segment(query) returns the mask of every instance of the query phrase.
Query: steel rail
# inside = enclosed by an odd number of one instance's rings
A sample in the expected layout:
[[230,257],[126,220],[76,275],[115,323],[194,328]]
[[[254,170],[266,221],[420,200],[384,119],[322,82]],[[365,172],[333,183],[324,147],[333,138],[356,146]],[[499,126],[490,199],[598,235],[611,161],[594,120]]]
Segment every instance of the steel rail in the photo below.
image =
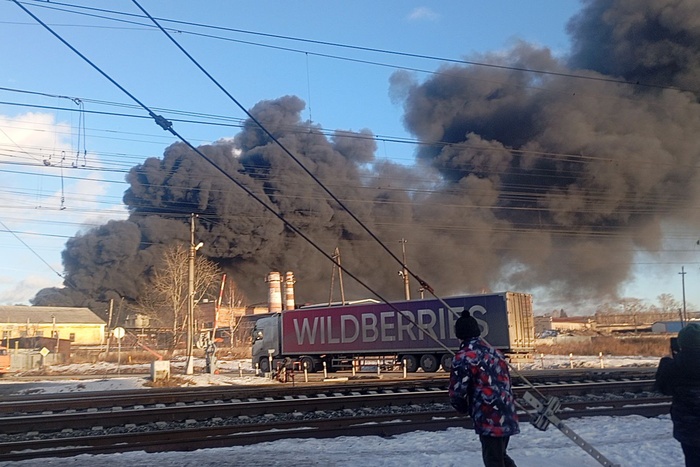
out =
[[[437,386],[447,388],[448,382],[447,376],[434,376],[411,379],[365,379],[361,376],[355,381],[344,382],[326,381],[278,385],[227,386],[180,388],[156,388],[102,392],[92,392],[44,394],[28,396],[4,396],[0,404],[0,415],[6,414],[54,412],[74,410],[101,409],[112,407],[148,406],[158,404],[166,404],[202,402],[233,399],[234,398],[244,400],[251,397],[285,398],[292,396],[326,392],[330,394],[341,392],[349,393],[355,391],[384,390],[389,388],[421,388]],[[646,369],[606,370],[567,370],[536,372],[528,378],[536,383],[538,388],[542,385],[557,386],[565,388],[567,384],[577,384],[582,385],[603,382],[622,385],[635,381],[650,380],[652,373]],[[513,388],[517,391],[524,387],[515,380]],[[560,394],[566,394],[563,388]]]
[[[280,398],[261,395],[244,399],[223,399],[204,401],[198,399],[191,403],[178,402],[173,404],[133,405],[129,407],[113,406],[106,409],[68,410],[28,414],[6,414],[0,417],[0,434],[8,435],[35,432],[47,433],[70,429],[90,429],[96,427],[103,429],[127,425],[144,425],[157,422],[169,422],[200,421],[213,418],[251,416],[263,414],[281,414],[302,411],[310,412],[322,410],[333,410],[433,404],[449,404],[446,389],[441,386],[432,386],[405,388],[377,387],[363,391],[333,392],[324,391],[316,394],[306,394],[286,395]],[[653,384],[651,380],[598,382],[539,386],[540,390],[552,396],[577,395],[603,393],[608,395],[621,390],[625,393],[645,393],[651,391]],[[528,388],[515,388],[516,397],[521,397]]]
[[[390,436],[415,431],[440,431],[456,427],[471,428],[471,421],[463,416],[457,416],[453,410],[382,415],[354,416],[329,419],[274,422],[262,424],[168,430],[111,435],[24,441],[11,443],[0,443],[0,462],[5,462],[47,457],[68,457],[83,454],[104,454],[142,450],[148,452],[181,451],[252,444],[290,438],[331,438],[341,436]],[[669,413],[670,401],[667,397],[643,401],[639,399],[611,401],[585,402],[566,404],[566,409],[559,414],[562,419],[579,417],[640,415],[648,417]],[[521,422],[528,422],[528,413],[520,413]]]
[[[22,403],[32,409],[30,413],[20,411],[16,402],[12,413],[5,413],[0,416],[0,434],[13,434],[37,431],[42,432],[59,431],[67,428],[82,429],[96,427],[112,427],[129,424],[147,424],[155,421],[178,422],[186,420],[200,420],[216,417],[250,416],[268,413],[287,413],[299,410],[333,410],[339,408],[377,407],[397,405],[443,403],[449,402],[444,384],[435,385],[424,382],[420,384],[402,385],[398,387],[389,385],[351,386],[339,390],[315,387],[316,393],[309,394],[307,389],[281,395],[275,392],[267,394],[254,389],[242,392],[227,390],[186,392],[186,397],[178,397],[178,393],[167,393],[167,397],[136,397],[128,400],[128,406],[115,405],[126,400],[109,394],[101,394],[94,398],[85,400],[72,400],[68,406],[63,405],[66,401],[62,400],[40,403],[36,401]],[[622,381],[588,382],[542,385],[537,389],[552,396],[569,396],[599,393],[639,393],[652,392],[654,380],[626,380]],[[519,399],[528,388],[518,386],[513,390]],[[95,408],[95,402],[108,404],[101,408]],[[159,402],[166,399],[169,403]]]

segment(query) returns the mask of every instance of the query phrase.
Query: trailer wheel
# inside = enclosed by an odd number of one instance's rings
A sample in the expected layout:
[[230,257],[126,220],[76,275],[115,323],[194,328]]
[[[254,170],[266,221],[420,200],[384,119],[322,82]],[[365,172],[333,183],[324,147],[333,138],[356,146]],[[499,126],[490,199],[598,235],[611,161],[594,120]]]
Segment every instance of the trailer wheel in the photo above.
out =
[[439,363],[435,355],[429,354],[425,354],[421,356],[420,362],[420,366],[424,372],[428,373],[432,373],[437,371],[439,367]]
[[418,362],[415,356],[411,355],[404,355],[402,356],[401,357],[401,362],[405,362],[406,372],[412,373],[417,371],[418,367]]
[[304,356],[299,359],[300,364],[302,372],[303,371],[305,367],[309,373],[315,373],[316,371],[314,361],[311,357],[307,356]]
[[450,354],[443,354],[441,358],[441,365],[444,371],[449,372],[451,369],[453,356]]
[[261,358],[259,362],[259,368],[262,373],[269,373],[270,371],[270,364],[268,359],[266,358]]

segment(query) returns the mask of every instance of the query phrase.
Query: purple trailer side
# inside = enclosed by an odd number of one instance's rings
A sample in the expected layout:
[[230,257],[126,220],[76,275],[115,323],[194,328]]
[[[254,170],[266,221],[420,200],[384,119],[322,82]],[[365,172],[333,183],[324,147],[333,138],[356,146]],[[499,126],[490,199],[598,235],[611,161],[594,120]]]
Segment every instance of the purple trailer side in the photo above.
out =
[[283,311],[282,317],[282,353],[291,355],[348,354],[391,352],[444,352],[444,346],[454,350],[460,345],[454,334],[454,322],[463,310],[468,310],[479,322],[482,329],[482,336],[493,345],[504,350],[530,346],[533,340],[531,298],[528,294],[506,293],[452,297],[444,299],[452,311],[448,310],[441,302],[435,299],[405,301],[393,303],[398,311],[386,304],[368,304]]

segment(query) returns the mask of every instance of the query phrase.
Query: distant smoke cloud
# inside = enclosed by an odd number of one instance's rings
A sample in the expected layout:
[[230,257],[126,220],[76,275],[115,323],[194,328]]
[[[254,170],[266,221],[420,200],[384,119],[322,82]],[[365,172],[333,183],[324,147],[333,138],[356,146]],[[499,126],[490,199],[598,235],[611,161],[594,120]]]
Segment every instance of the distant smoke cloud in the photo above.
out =
[[[526,291],[542,285],[568,299],[613,295],[630,274],[635,251],[654,251],[662,245],[664,224],[683,221],[697,226],[700,147],[700,107],[697,93],[657,87],[672,86],[686,90],[699,90],[700,12],[694,1],[589,1],[568,26],[573,42],[571,55],[562,61],[547,49],[520,42],[507,53],[469,58],[488,63],[555,72],[546,74],[472,66],[445,66],[422,83],[399,71],[392,78],[392,97],[405,103],[405,126],[422,142],[413,168],[375,160],[371,130],[339,131],[329,139],[300,118],[305,104],[295,96],[260,102],[250,111],[396,253],[400,253],[399,239],[407,238],[408,264],[443,295],[505,287]],[[131,215],[127,221],[114,221],[69,240],[63,257],[68,276],[86,296],[136,298],[147,291],[147,278],[167,242],[189,242],[188,214],[199,213],[196,237],[206,245],[198,252],[216,261],[255,300],[265,300],[264,276],[269,270],[295,271],[298,299],[317,302],[329,299],[332,264],[182,144],[174,144],[159,158],[151,158],[130,171],[124,201]],[[276,209],[330,254],[339,246],[342,264],[389,298],[401,298],[403,290],[395,263],[260,130],[249,121],[236,137],[201,147],[202,151]],[[345,295],[355,298],[369,295],[347,279]],[[636,86],[606,82],[612,78],[652,86]],[[576,74],[599,80],[572,79],[563,74]]]
[[697,93],[655,88],[668,85],[698,91],[700,34],[697,28],[700,12],[696,2],[641,1],[587,1],[584,10],[568,24],[573,40],[573,52],[566,62],[555,59],[548,50],[520,43],[507,54],[478,57],[480,62],[651,85],[635,86],[474,66],[444,66],[437,75],[406,90],[405,76],[397,78],[405,98],[405,124],[421,141],[446,143],[422,146],[417,158],[440,172],[451,190],[459,187],[463,201],[455,203],[453,212],[445,212],[443,217],[454,219],[462,212],[466,232],[462,239],[465,250],[471,251],[487,285],[497,278],[524,289],[540,285],[557,287],[569,297],[614,294],[621,283],[628,278],[635,249],[654,251],[661,246],[661,223],[688,220],[689,207],[697,206],[698,161],[700,154],[700,110]]

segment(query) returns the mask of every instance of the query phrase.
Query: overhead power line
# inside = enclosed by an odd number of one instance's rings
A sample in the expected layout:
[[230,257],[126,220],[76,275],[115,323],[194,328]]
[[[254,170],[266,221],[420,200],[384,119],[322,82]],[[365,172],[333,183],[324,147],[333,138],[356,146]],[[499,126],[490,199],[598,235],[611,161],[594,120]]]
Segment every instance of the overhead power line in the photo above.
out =
[[[334,258],[326,252],[305,234],[264,201],[246,186],[233,177],[176,131],[170,122],[161,115],[157,115],[147,106],[122,86],[108,74],[86,57],[25,7],[18,0],[11,0],[60,41],[109,81],[145,110],[163,130],[170,132],[211,165],[224,176],[235,184],[265,209],[283,222],[285,226],[301,237],[315,249],[329,260],[335,263]],[[346,270],[345,272],[367,290],[386,303],[391,303],[357,276]]]
[[[450,63],[468,65],[472,66],[568,78],[580,80],[603,82],[638,87],[660,89],[665,89],[696,93],[700,91],[614,78],[605,77],[513,66],[424,54],[398,51],[374,47],[346,44],[337,42],[311,39],[235,28],[160,17],[152,17],[142,10],[145,16],[154,21],[163,22],[176,25],[181,25],[254,36],[349,50],[374,53],[383,55],[426,60],[444,63]],[[35,0],[35,6],[79,14],[86,14],[58,7],[65,7],[79,10],[110,14],[130,18],[144,18],[144,16],[127,12],[53,1],[50,2]],[[303,50],[293,50],[296,52],[351,61],[364,61]],[[91,16],[148,27],[148,24],[133,22],[122,19],[90,14]],[[194,32],[177,29],[171,32],[203,35]],[[382,63],[365,61],[377,65]],[[163,29],[158,23],[156,27]],[[263,44],[256,44],[270,47]]]
[[8,232],[10,233],[19,241],[31,252],[50,269],[55,273],[61,278],[65,280],[66,279],[63,274],[62,274],[57,271],[45,260],[30,246],[23,240],[13,231],[6,226],[4,222],[0,221],[0,225]]
[[[239,109],[245,113],[252,122],[256,125],[289,157],[327,194],[340,206],[341,210],[345,212],[399,264],[403,264],[402,260],[388,248],[366,224],[360,219],[314,174],[274,135],[217,80],[163,28],[160,25],[136,0],[132,0],[135,5],[147,16],[151,19],[154,23],[183,54],[223,92]],[[404,269],[419,282],[419,284],[434,295],[433,289],[430,285],[404,265]],[[333,263],[337,264],[336,259],[324,252],[324,253]],[[381,296],[375,293],[378,297]]]
[[[532,196],[532,193],[521,192],[523,193],[515,192],[510,192],[506,194],[513,197],[520,195],[525,196]],[[584,156],[570,155],[556,154],[552,154],[553,157],[569,156],[573,158],[580,158],[581,160],[585,160]],[[409,141],[402,141],[411,144],[423,144]],[[587,156],[588,159],[598,159],[595,157]],[[147,118],[139,115],[134,117],[138,118]],[[429,143],[432,144],[450,144],[448,143]],[[507,149],[505,150],[517,153],[519,151],[514,151]],[[126,114],[123,116],[131,116]],[[177,120],[170,120],[171,122]],[[151,114],[151,118],[155,118],[152,116]],[[526,209],[525,207],[520,209]],[[502,208],[505,209],[510,209],[508,208]],[[515,208],[509,208],[512,209],[517,209]],[[494,206],[490,208],[495,208]],[[209,123],[204,123],[207,124]],[[457,146],[459,145],[454,145]],[[541,153],[536,153],[539,154]]]

